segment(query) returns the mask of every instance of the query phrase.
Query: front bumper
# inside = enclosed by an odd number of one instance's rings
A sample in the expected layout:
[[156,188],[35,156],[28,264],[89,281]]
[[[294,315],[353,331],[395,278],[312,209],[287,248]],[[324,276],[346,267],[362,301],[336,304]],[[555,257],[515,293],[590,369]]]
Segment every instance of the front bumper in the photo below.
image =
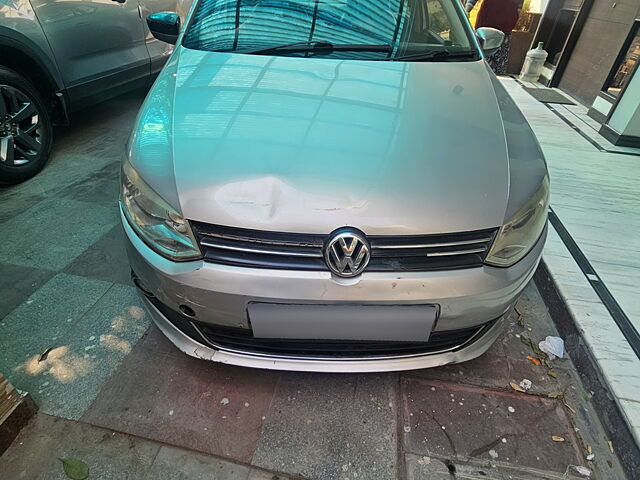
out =
[[170,261],[153,252],[132,230],[123,215],[122,221],[127,237],[127,250],[132,269],[138,280],[138,285],[154,296],[154,300],[173,312],[191,310],[195,316],[184,318],[201,324],[250,330],[246,308],[250,302],[311,304],[354,303],[372,305],[400,305],[431,304],[439,306],[439,315],[433,332],[451,331],[479,326],[494,321],[492,325],[470,341],[448,351],[434,353],[364,358],[325,357],[311,358],[300,356],[258,354],[254,352],[215,348],[176,327],[148,298],[143,298],[154,321],[168,338],[180,349],[191,356],[238,365],[285,370],[363,372],[417,369],[467,361],[484,353],[499,336],[504,317],[510,312],[521,292],[532,277],[539,261],[546,236],[546,230],[531,252],[514,266],[504,269],[486,266],[472,269],[428,272],[365,272],[357,278],[346,279],[334,277],[328,272],[253,269],[206,263],[201,260],[181,263]]

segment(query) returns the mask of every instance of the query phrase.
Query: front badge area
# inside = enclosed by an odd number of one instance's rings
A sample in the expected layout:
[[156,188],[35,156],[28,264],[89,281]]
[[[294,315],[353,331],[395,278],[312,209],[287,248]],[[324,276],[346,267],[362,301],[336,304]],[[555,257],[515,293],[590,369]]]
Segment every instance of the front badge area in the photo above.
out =
[[330,270],[335,274],[341,277],[353,277],[359,275],[365,269],[369,262],[371,249],[369,243],[363,233],[350,229],[342,229],[331,234],[324,247],[324,256],[325,262]]

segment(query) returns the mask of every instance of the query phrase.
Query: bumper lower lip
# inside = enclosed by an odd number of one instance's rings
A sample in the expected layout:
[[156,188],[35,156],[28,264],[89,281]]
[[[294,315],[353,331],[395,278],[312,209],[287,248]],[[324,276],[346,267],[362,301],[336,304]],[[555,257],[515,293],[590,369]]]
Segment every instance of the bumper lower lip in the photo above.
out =
[[355,359],[335,358],[297,358],[288,356],[264,355],[251,352],[233,351],[213,348],[196,341],[184,333],[170,322],[149,300],[143,296],[144,303],[154,322],[167,338],[181,351],[193,357],[233,365],[256,368],[293,371],[347,373],[381,372],[409,370],[434,367],[463,362],[476,358],[488,350],[503,331],[504,317],[499,318],[491,327],[459,348],[449,351],[429,354],[365,359],[359,358]]

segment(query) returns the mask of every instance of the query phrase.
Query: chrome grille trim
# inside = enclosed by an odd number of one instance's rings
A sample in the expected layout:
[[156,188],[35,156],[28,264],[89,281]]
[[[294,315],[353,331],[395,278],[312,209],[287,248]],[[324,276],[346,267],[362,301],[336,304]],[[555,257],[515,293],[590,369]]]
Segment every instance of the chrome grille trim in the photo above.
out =
[[449,242],[445,243],[423,244],[390,245],[379,246],[375,248],[386,249],[393,249],[416,248],[430,248],[445,247],[456,246],[471,245],[479,243],[484,243],[492,241],[493,237],[486,237],[474,240],[466,241]]
[[[207,224],[199,222],[190,222],[206,262],[250,268],[281,269],[312,271],[328,271],[324,258],[323,246],[329,234],[306,234],[256,230]],[[486,230],[448,234],[390,236],[391,235],[371,235],[367,237],[371,247],[371,258],[365,272],[406,272],[447,270],[480,267],[494,239],[498,228]]]
[[466,250],[450,252],[440,252],[428,253],[425,255],[435,257],[439,256],[462,255],[470,254],[483,253],[486,251],[486,248],[479,248],[481,249]]
[[267,255],[280,255],[287,256],[310,257],[322,257],[322,253],[310,253],[286,251],[269,250],[258,248],[239,247],[212,243],[204,239],[200,241],[200,245],[213,248],[251,253]]
[[322,248],[323,242],[315,243],[291,242],[280,241],[276,241],[252,238],[233,235],[216,234],[214,233],[207,232],[202,235],[209,237],[219,238],[225,240],[246,242],[249,243],[256,243],[268,245],[281,246],[308,247]]

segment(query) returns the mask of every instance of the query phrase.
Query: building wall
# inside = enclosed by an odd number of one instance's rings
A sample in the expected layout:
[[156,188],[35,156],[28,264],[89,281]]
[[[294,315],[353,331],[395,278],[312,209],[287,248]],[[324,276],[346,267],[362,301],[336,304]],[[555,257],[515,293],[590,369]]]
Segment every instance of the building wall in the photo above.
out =
[[585,24],[559,84],[560,88],[568,92],[587,105],[591,105],[602,87],[628,34],[635,19],[640,17],[640,0],[595,0]]

